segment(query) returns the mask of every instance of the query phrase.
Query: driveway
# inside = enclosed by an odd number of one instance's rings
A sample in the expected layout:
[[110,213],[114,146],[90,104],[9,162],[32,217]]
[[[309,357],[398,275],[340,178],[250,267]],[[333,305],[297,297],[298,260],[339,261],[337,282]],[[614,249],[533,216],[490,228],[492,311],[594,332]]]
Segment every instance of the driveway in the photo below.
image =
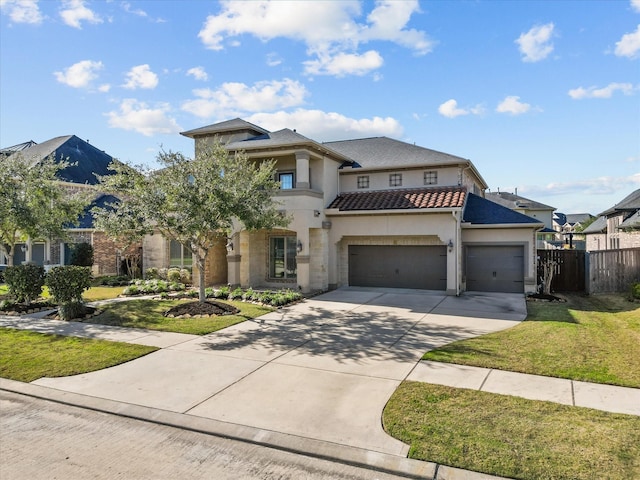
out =
[[411,372],[424,352],[450,342],[511,327],[526,317],[525,296],[514,294],[465,294],[459,297],[449,297],[439,292],[389,289],[367,289],[350,287],[333,291],[212,334],[175,344],[136,360],[112,368],[72,377],[39,379],[33,383],[58,389],[315,439],[405,457],[409,447],[385,434],[381,424],[381,413],[391,394]]

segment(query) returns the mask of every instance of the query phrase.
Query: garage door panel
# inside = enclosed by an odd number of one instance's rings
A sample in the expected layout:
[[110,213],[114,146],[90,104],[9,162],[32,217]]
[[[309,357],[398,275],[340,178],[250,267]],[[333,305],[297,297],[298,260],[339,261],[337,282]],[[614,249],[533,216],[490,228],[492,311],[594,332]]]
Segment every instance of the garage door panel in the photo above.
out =
[[466,246],[466,290],[474,291],[520,293],[524,292],[524,246]]
[[439,290],[446,290],[446,246],[386,246],[364,245],[350,245],[349,250],[349,284],[355,286],[385,287],[398,288],[413,288]]

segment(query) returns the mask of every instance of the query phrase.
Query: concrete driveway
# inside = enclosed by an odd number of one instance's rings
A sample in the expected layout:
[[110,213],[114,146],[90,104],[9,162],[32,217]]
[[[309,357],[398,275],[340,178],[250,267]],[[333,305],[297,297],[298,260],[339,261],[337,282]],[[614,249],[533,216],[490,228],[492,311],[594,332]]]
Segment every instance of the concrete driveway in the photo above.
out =
[[213,334],[175,344],[131,362],[92,373],[55,379],[43,378],[32,383],[67,391],[233,423],[406,457],[409,447],[385,434],[381,424],[381,413],[391,394],[411,372],[424,352],[453,341],[511,327],[526,317],[524,295],[467,293],[459,297],[448,297],[439,292],[387,289],[364,289],[351,287],[330,292]]

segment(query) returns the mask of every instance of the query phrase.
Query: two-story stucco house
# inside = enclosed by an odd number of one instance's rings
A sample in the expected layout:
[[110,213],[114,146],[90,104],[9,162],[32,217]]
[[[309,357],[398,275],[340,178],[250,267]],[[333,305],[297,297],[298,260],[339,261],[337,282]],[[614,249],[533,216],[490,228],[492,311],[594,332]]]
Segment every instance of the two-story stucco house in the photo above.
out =
[[[257,162],[276,159],[276,175],[281,187],[276,199],[292,221],[286,229],[265,231],[234,230],[226,243],[209,255],[206,276],[208,284],[228,284],[259,288],[289,287],[308,292],[347,286],[393,287],[438,290],[454,295],[466,290],[517,292],[530,292],[536,289],[536,232],[544,227],[544,223],[484,199],[486,183],[471,161],[386,137],[379,137],[320,143],[289,129],[272,132],[239,118],[188,131],[182,134],[195,140],[195,151],[217,138],[230,152],[243,151]],[[184,249],[156,235],[147,237],[144,244],[144,267],[161,266],[186,258]]]

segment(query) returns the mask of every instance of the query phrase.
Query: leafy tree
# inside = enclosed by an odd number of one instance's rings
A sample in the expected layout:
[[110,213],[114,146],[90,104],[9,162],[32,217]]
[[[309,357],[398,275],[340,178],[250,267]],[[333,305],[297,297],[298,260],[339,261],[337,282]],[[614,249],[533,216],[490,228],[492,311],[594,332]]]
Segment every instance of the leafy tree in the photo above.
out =
[[7,257],[8,264],[13,266],[13,256],[15,245],[19,239],[28,237],[37,238],[67,238],[65,228],[73,224],[77,224],[79,216],[89,201],[87,195],[80,192],[72,194],[62,186],[56,176],[59,171],[69,166],[68,161],[56,162],[52,155],[38,162],[25,157],[21,152],[0,159],[0,253]]
[[70,262],[71,265],[80,266],[86,266],[91,267],[94,262],[94,250],[91,244],[86,242],[82,242],[73,245],[71,249]]
[[199,272],[199,301],[205,301],[205,266],[208,253],[221,238],[228,236],[237,221],[247,229],[271,228],[288,224],[288,219],[281,215],[272,196],[278,186],[274,178],[274,161],[252,162],[244,152],[229,153],[221,143],[215,142],[207,146],[199,148],[194,159],[189,159],[180,153],[161,151],[156,159],[164,168],[155,171],[114,162],[110,167],[116,173],[101,178],[102,189],[121,198],[120,202],[94,212],[97,227],[116,239],[126,238],[139,240],[145,235],[158,231],[167,238],[175,240],[188,249]]

